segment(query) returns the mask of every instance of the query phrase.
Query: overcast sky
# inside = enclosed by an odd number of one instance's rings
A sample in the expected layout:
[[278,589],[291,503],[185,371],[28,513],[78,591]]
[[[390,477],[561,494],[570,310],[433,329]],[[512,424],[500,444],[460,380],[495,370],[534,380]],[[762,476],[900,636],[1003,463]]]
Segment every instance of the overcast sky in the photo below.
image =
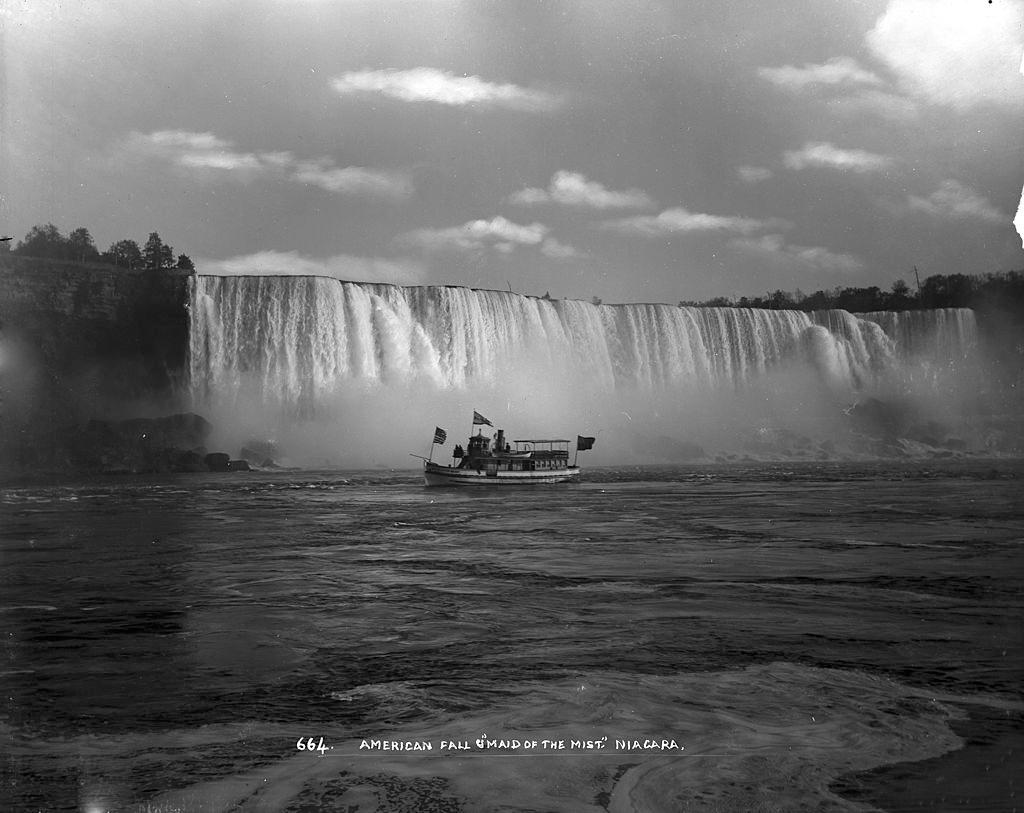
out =
[[201,272],[324,273],[355,280],[456,284],[607,301],[665,301],[852,285],[888,285],[914,273],[977,273],[1024,268],[1024,251],[1012,224],[1024,182],[1024,7],[1013,0],[745,0],[639,2],[635,0],[80,0],[0,0],[2,33],[0,231],[20,238],[36,223],[89,227],[101,251],[122,237],[144,242],[151,230],[194,259]]

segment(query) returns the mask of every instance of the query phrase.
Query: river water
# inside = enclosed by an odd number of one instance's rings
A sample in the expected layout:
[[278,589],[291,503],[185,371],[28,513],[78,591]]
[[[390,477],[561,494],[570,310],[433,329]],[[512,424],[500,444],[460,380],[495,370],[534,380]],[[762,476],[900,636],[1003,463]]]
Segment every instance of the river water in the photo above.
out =
[[1011,810],[1021,806],[1016,781],[1024,730],[1024,463],[1003,461],[728,465],[590,470],[578,486],[474,492],[423,488],[417,471],[251,473],[134,477],[8,485],[2,489],[0,603],[3,633],[0,808],[7,810],[343,810],[348,811]]

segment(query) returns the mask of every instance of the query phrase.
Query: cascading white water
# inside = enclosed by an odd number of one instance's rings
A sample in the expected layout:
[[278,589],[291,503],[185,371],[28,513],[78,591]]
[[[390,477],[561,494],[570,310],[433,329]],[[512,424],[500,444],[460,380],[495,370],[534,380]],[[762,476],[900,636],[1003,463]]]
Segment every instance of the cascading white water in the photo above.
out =
[[726,424],[739,403],[789,399],[805,408],[812,396],[840,404],[898,372],[905,348],[930,329],[959,354],[969,345],[973,314],[961,310],[940,316],[872,314],[863,319],[841,310],[812,313],[728,308],[695,308],[654,304],[602,305],[456,287],[405,287],[344,282],[324,277],[196,277],[191,291],[191,383],[196,407],[224,415],[260,414],[262,423],[303,419],[370,427],[375,416],[395,423],[421,412],[423,425],[448,420],[452,409],[504,409],[543,430],[545,420],[567,433],[566,418],[583,433],[597,421],[610,427],[638,417],[671,423],[675,416],[700,414]]
[[943,308],[939,309],[895,312],[883,311],[859,314],[859,318],[879,324],[895,341],[904,358],[925,358],[935,361],[956,363],[968,357],[976,350],[978,342],[978,332],[973,310],[961,308]]

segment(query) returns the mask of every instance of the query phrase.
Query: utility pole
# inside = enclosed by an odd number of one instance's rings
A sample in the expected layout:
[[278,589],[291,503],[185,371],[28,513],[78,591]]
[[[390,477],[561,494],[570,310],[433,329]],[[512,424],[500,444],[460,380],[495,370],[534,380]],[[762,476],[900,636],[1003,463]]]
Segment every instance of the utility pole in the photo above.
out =
[[915,277],[917,288],[919,305],[923,305],[922,296],[922,292],[920,279],[917,267],[915,264],[914,269]]

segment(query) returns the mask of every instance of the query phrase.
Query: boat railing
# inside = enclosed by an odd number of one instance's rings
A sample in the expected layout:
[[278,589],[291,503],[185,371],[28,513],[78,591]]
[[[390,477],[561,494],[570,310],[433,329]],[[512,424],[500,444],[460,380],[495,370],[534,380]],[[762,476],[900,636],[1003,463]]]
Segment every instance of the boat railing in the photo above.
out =
[[567,456],[570,441],[563,439],[521,439],[517,440],[513,440],[517,450],[521,448],[526,451],[532,451],[535,455],[544,452],[564,452]]

